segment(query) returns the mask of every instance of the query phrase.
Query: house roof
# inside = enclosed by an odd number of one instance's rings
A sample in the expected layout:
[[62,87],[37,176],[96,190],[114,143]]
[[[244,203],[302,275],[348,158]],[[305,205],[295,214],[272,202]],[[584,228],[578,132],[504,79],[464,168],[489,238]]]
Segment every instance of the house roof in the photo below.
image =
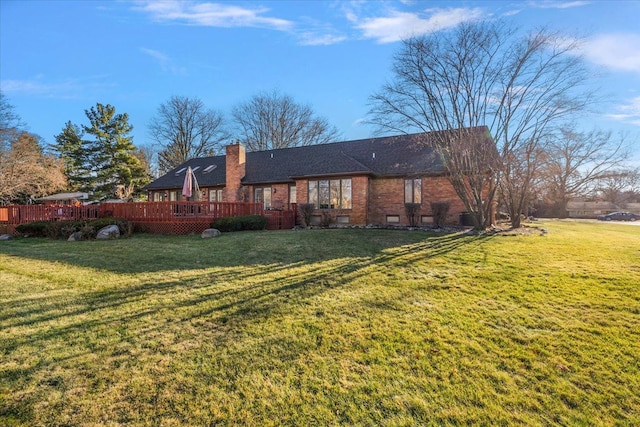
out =
[[[346,175],[369,175],[379,177],[389,176],[434,175],[445,173],[439,155],[428,145],[429,139],[436,137],[435,133],[410,134],[357,140],[246,153],[246,163],[245,176],[242,180],[242,184],[258,184],[294,182],[295,178]],[[147,190],[181,188],[183,184],[186,168],[191,165],[200,187],[222,186],[226,185],[226,155],[191,159],[146,186]],[[478,127],[470,129],[479,136],[489,135],[487,127]]]

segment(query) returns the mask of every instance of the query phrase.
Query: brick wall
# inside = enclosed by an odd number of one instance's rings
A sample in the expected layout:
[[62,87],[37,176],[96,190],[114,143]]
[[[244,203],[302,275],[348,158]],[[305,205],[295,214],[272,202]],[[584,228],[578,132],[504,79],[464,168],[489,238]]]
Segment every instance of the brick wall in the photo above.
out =
[[[371,189],[368,220],[370,224],[387,224],[387,215],[399,215],[401,225],[408,225],[409,221],[405,213],[404,188],[404,177],[399,178],[383,178],[371,179],[370,187]],[[430,216],[431,212],[430,203],[436,201],[450,202],[449,218],[447,222],[452,223],[458,223],[460,213],[465,211],[464,205],[449,182],[446,177],[424,177],[422,181],[422,206],[420,214]]]

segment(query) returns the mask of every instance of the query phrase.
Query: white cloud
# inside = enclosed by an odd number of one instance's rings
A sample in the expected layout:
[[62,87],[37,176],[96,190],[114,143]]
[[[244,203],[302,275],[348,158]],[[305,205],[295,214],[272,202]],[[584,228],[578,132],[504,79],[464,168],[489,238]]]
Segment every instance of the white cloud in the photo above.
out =
[[192,25],[230,28],[231,27],[260,27],[283,31],[292,29],[293,23],[287,20],[265,16],[263,15],[269,10],[265,8],[248,8],[230,4],[213,3],[209,2],[199,3],[188,1],[166,0],[168,1],[145,1],[138,4],[135,9],[148,14],[153,20],[164,22],[177,22]]
[[347,18],[355,24],[356,28],[360,29],[365,37],[374,39],[381,43],[392,43],[408,37],[417,36],[454,27],[461,23],[482,18],[485,13],[479,8],[453,8],[451,9],[428,9],[421,13],[410,13],[391,10],[387,16],[381,17],[359,19],[353,12],[347,13]]
[[515,10],[510,10],[506,12],[502,13],[503,18],[504,17],[507,17],[514,16],[522,12],[521,11],[520,9],[513,9]]
[[587,60],[613,70],[640,73],[640,34],[626,33],[618,33],[614,34],[602,34],[589,38],[582,47],[582,52]]
[[339,43],[345,40],[347,38],[341,35],[325,34],[317,34],[308,32],[304,32],[297,35],[299,36],[301,45],[315,46],[326,45],[331,45]]
[[590,1],[569,1],[547,0],[542,0],[544,1],[530,2],[533,7],[542,8],[547,8],[564,9],[583,6],[587,5],[591,3]]
[[105,83],[104,80],[107,76],[94,76],[83,80],[70,78],[65,80],[56,82],[46,81],[43,75],[38,75],[34,79],[14,80],[4,80],[0,81],[0,87],[4,93],[19,93],[47,97],[65,99],[81,98],[91,91],[116,86],[112,83]]
[[154,59],[161,67],[163,71],[172,73],[173,74],[183,75],[186,74],[186,70],[184,67],[180,67],[174,64],[174,62],[168,56],[161,52],[156,50],[145,48],[140,48],[140,51]]
[[626,104],[620,105],[617,109],[617,113],[607,114],[606,117],[636,125],[640,127],[640,96],[632,99]]

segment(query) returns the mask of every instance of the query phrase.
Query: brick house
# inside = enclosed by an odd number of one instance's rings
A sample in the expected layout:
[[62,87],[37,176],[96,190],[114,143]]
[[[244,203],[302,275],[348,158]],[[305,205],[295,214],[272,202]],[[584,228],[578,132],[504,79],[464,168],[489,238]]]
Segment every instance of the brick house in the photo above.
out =
[[[182,199],[181,191],[187,168],[193,169],[201,191],[200,200],[216,202],[260,202],[267,209],[290,209],[294,204],[313,203],[315,207],[311,223],[321,221],[323,215],[330,215],[337,225],[395,224],[408,226],[409,220],[405,212],[405,203],[421,203],[420,221],[426,224],[432,222],[430,202],[450,202],[449,222],[457,224],[459,216],[466,209],[448,180],[438,154],[425,143],[431,134],[420,133],[255,152],[246,152],[242,144],[227,145],[225,155],[191,159],[146,186],[149,201],[176,201]],[[490,139],[487,127],[478,127],[470,130],[485,140]]]

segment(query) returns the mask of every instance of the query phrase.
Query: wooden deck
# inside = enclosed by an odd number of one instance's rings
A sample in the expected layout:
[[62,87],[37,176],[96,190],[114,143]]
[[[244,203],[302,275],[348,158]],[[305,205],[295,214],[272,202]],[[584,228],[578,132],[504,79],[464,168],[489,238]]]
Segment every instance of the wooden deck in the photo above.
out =
[[106,217],[124,218],[146,232],[169,234],[185,234],[199,232],[210,227],[211,223],[219,218],[249,215],[260,215],[267,218],[267,229],[273,230],[282,229],[290,229],[295,225],[296,213],[294,204],[289,210],[265,210],[261,203],[225,203],[180,201],[182,202],[144,202],[122,203],[105,203],[97,205],[76,206],[46,205],[12,205],[0,207],[0,225],[3,225],[5,230],[13,230],[18,224],[37,221],[89,220]]

